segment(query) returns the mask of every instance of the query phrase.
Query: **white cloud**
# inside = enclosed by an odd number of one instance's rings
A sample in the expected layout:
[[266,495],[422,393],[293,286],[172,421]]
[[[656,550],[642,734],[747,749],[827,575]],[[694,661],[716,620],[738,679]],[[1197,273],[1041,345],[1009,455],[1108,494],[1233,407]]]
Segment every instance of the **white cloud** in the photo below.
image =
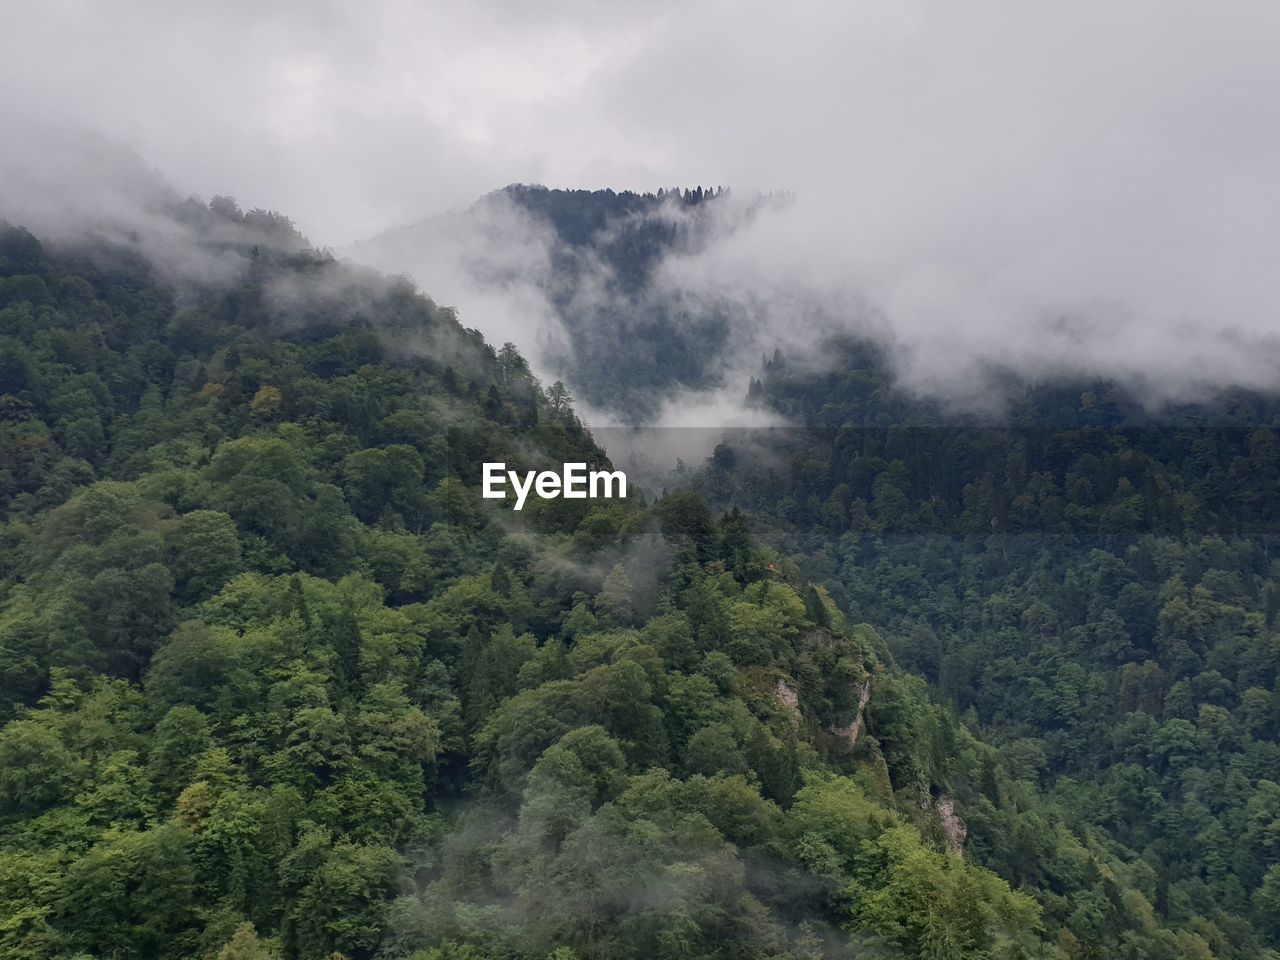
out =
[[[1280,59],[1273,54],[1280,8],[1262,0],[1033,4],[1012,0],[863,0],[788,5],[720,0],[677,4],[367,3],[95,3],[63,1],[12,8],[0,37],[0,118],[33,117],[88,126],[129,144],[183,188],[283,210],[318,242],[335,245],[451,207],[509,181],[643,188],[695,182],[794,189],[800,200],[786,213],[714,253],[707,268],[777,289],[792,286],[867,297],[917,352],[920,377],[963,376],[967,361],[996,357],[1024,363],[1083,362],[1180,378],[1263,380],[1271,376],[1270,357],[1257,346],[1277,325],[1280,303],[1271,275],[1280,259]],[[10,141],[6,159],[39,162]]]

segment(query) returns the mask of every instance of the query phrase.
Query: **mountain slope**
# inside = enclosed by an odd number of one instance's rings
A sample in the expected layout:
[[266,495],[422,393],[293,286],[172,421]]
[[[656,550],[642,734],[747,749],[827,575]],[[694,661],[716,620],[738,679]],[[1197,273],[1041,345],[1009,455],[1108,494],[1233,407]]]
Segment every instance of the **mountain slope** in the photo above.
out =
[[4,415],[0,550],[0,957],[557,957],[946,957],[1255,955],[1199,918],[1157,921],[1147,872],[1116,855],[1105,835],[1039,794],[1021,759],[988,746],[912,677],[894,669],[875,630],[847,625],[824,593],[798,579],[793,563],[754,541],[739,513],[715,519],[699,496],[677,492],[653,502],[540,501],[519,514],[477,496],[479,463],[608,462],[571,411],[544,393],[514,349],[494,350],[404,283],[360,273],[309,249],[283,219],[220,203],[184,209],[191,240],[223,269],[173,278],[116,244],[46,245],[17,227],[0,233],[0,403]]
[[[751,385],[751,399],[805,426],[774,432],[769,462],[755,458],[751,436],[728,437],[699,483],[716,504],[740,506],[851,614],[880,625],[896,663],[923,676],[1020,770],[1019,778],[1046,790],[1079,826],[1098,831],[1139,874],[1159,917],[1203,934],[1216,955],[1250,955],[1276,945],[1280,858],[1267,836],[1280,823],[1277,648],[1280,572],[1275,563],[1277,397],[1235,390],[1198,404],[1148,411],[1123,384],[1084,380],[1002,385],[1010,401],[1002,414],[965,414],[897,392],[882,353],[864,343],[828,344],[834,363],[826,372],[772,358]],[[1048,881],[1042,864],[1018,854],[1005,872],[1037,888]]]
[[[663,274],[664,261],[694,256],[749,223],[761,210],[786,198],[740,198],[723,190],[677,190],[648,193],[549,189],[539,186],[513,185],[485,196],[469,209],[387,232],[343,252],[378,269],[404,273],[458,301],[474,303],[482,312],[493,305],[485,329],[501,330],[590,403],[628,422],[645,422],[678,387],[705,389],[719,385],[732,333],[730,311],[703,292],[693,293]],[[510,327],[513,304],[525,313],[524,326]]]

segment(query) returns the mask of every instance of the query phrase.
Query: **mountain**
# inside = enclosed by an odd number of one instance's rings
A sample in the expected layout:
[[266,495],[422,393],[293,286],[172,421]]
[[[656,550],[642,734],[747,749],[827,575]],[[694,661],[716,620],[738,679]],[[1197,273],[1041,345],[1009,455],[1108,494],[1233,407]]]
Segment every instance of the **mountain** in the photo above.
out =
[[[1048,792],[1036,744],[996,738],[930,695],[925,681],[894,665],[896,637],[846,618],[824,589],[802,580],[795,561],[755,540],[741,512],[714,515],[692,491],[609,502],[538,500],[521,512],[478,496],[480,464],[609,463],[563,398],[543,389],[514,348],[495,350],[407,283],[353,268],[311,248],[284,218],[223,201],[166,208],[197,271],[150,260],[138,236],[48,242],[15,225],[0,231],[0,829],[0,957],[445,958],[1264,956],[1248,929],[1136,858],[1061,780]],[[1269,851],[1264,792],[1251,827]]]
[[[1183,955],[1270,956],[1280,934],[1280,849],[1269,839],[1280,826],[1280,674],[1277,669],[1280,566],[1274,558],[1277,542],[1280,395],[1231,389],[1200,402],[1150,409],[1129,384],[1082,378],[1032,382],[1005,375],[1000,412],[967,413],[899,391],[884,350],[857,338],[826,343],[827,368],[770,357],[749,385],[749,402],[773,411],[795,426],[763,437],[746,430],[728,434],[695,483],[717,509],[741,508],[770,543],[796,557],[801,574],[824,587],[847,615],[877,624],[894,664],[927,679],[934,696],[953,705],[970,728],[1015,765],[1019,781],[1043,792],[1076,828],[1098,837],[1133,871],[1156,917],[1205,939]],[[1083,943],[1105,944],[1107,927],[1126,910],[1123,897],[1086,907],[1072,897],[1048,908],[1050,919],[1093,911]],[[1033,888],[1053,887],[1055,868],[1024,848],[1006,860],[1000,874]],[[1124,956],[1114,945],[1078,955]]]
[[406,274],[440,293],[476,307],[487,330],[504,331],[585,401],[630,424],[649,421],[672,392],[684,388],[703,390],[721,385],[736,316],[731,308],[702,290],[690,291],[664,269],[668,262],[691,258],[749,224],[764,209],[787,202],[785,196],[740,197],[721,188],[675,190],[646,193],[550,189],[516,184],[491,193],[467,209],[383,233],[343,251],[347,256],[385,271]]

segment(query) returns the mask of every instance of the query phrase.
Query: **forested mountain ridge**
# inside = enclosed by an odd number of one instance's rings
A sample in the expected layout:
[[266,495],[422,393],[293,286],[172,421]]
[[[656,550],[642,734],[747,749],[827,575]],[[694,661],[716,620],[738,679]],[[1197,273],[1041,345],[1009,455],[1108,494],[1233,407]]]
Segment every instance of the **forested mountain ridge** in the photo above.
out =
[[1275,395],[1233,389],[1195,402],[1151,408],[1122,383],[1067,377],[1039,383],[1003,379],[998,409],[967,413],[898,390],[885,351],[861,341],[830,342],[822,368],[773,355],[750,385],[749,400],[783,414],[798,426],[770,437],[771,461],[754,455],[760,438],[728,435],[698,483],[716,505],[738,505],[852,616],[878,624],[897,664],[929,679],[933,689],[1080,822],[1101,829],[1151,880],[1155,910],[1173,923],[1197,914],[1212,918],[1227,942],[1274,942],[1280,931],[1280,856],[1269,838],[1280,824],[1280,699],[1278,691],[1280,567],[1275,563],[1280,406]]
[[741,196],[722,188],[662,189],[655,193],[552,189],[536,185],[513,184],[485,196],[464,210],[386,232],[349,248],[352,257],[382,269],[428,278],[441,272],[440,261],[454,262],[465,283],[489,295],[528,283],[553,317],[542,342],[526,344],[585,400],[631,423],[645,423],[677,387],[704,389],[720,385],[734,317],[728,308],[702,293],[695,297],[660,276],[666,260],[690,257],[752,222],[761,212],[789,201],[786,195]]
[[762,362],[761,376],[750,380],[746,402],[781,414],[789,426],[771,441],[794,457],[778,513],[798,527],[820,528],[837,536],[847,531],[893,533],[966,532],[1111,534],[1205,532],[1272,533],[1280,512],[1280,490],[1275,481],[1280,459],[1276,430],[1280,420],[1280,394],[1239,389],[1221,390],[1198,401],[1152,404],[1124,383],[1095,377],[1061,375],[1035,382],[996,370],[983,388],[984,407],[923,397],[898,387],[888,351],[870,341],[852,337],[827,340],[820,364],[788,361],[780,352]]
[[1156,878],[1066,805],[1041,797],[1027,757],[990,747],[890,659],[874,629],[849,626],[824,593],[798,579],[794,563],[755,542],[738,512],[715,519],[698,495],[677,492],[653,502],[532,502],[520,516],[476,496],[482,460],[607,462],[560,395],[542,390],[512,347],[496,351],[404,283],[361,274],[311,250],[282,219],[220,203],[184,211],[196,248],[216,253],[222,270],[166,278],[128,248],[99,240],[58,248],[10,226],[0,236],[0,387],[3,525],[0,529],[0,957],[456,958],[1262,956],[1249,940],[1201,911],[1160,919]]

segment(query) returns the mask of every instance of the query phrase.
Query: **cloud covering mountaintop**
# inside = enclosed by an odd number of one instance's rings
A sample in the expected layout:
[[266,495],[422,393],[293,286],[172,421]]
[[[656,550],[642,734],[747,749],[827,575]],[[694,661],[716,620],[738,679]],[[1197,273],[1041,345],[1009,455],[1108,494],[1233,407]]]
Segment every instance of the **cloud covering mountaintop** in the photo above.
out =
[[[1265,2],[1082,4],[1041,7],[1000,0],[968,3],[868,1],[809,5],[783,15],[771,4],[541,5],[536,16],[517,3],[486,3],[446,8],[404,4],[221,4],[196,10],[146,1],[119,8],[64,1],[14,10],[0,43],[0,116],[11,131],[32,123],[88,129],[130,147],[185,192],[237,195],[243,206],[282,209],[317,243],[336,246],[470,202],[502,182],[653,188],[697,182],[794,190],[797,202],[670,266],[667,278],[687,291],[763,307],[767,339],[812,338],[784,305],[814,299],[892,330],[906,380],[923,389],[959,389],[987,364],[1037,371],[1078,368],[1135,377],[1158,396],[1225,382],[1268,387],[1274,382],[1280,207],[1280,59],[1273,56],[1280,11]],[[4,147],[4,166],[80,175],[19,135]],[[429,289],[441,302],[466,302],[466,290]],[[494,320],[529,306],[489,303]],[[68,193],[50,188],[42,200],[65,207]]]

